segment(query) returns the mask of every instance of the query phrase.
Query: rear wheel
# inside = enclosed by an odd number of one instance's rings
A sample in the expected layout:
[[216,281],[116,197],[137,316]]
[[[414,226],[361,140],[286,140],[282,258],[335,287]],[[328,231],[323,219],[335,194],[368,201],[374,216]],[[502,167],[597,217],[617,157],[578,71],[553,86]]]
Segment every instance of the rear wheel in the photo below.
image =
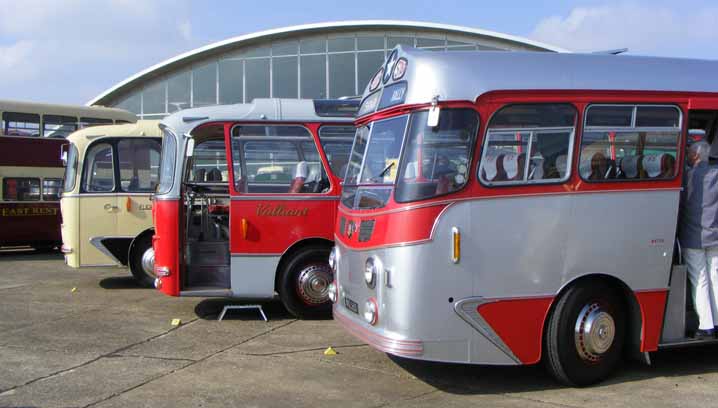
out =
[[610,287],[602,283],[577,285],[570,288],[562,295],[549,319],[545,339],[545,362],[548,369],[557,380],[567,385],[576,386],[585,386],[604,380],[616,367],[620,361],[625,338],[625,311],[623,299]]
[[131,272],[134,277],[140,286],[145,287],[152,287],[156,277],[154,273],[154,251],[152,245],[152,239],[151,235],[146,235],[135,242],[131,248],[129,263]]
[[278,288],[281,301],[290,313],[299,318],[322,318],[331,316],[331,303],[328,296],[328,287],[334,278],[328,263],[330,249],[323,246],[311,246],[299,250],[285,266],[281,272]]

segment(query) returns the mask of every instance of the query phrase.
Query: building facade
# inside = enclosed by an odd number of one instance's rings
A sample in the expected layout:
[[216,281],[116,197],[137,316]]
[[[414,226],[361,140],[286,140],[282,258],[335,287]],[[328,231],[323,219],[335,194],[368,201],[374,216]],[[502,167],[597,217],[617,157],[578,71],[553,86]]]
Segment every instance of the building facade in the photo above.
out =
[[351,21],[346,22],[314,24],[270,30],[237,37],[205,46],[170,59],[147,69],[119,83],[87,103],[90,105],[101,105],[129,110],[144,119],[161,118],[180,109],[210,105],[249,102],[255,98],[266,97],[323,99],[360,95],[365,85],[384,60],[388,51],[398,44],[431,50],[480,50],[565,52],[559,48],[508,35],[470,28],[438,24],[400,21]]

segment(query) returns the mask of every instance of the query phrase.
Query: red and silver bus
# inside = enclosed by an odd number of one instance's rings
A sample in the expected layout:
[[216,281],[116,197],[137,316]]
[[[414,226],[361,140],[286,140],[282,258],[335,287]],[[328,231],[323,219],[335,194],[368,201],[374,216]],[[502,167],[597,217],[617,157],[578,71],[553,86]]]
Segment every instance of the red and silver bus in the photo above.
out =
[[0,246],[31,246],[42,250],[61,245],[60,226],[61,221],[59,195],[62,189],[63,165],[61,158],[61,147],[66,144],[64,138],[79,128],[105,123],[136,121],[135,116],[129,112],[116,109],[34,103],[0,100],[0,226]]
[[660,348],[699,344],[685,335],[691,328],[691,311],[686,309],[686,273],[677,249],[674,253],[686,134],[689,129],[700,129],[714,140],[718,115],[718,62],[625,56],[504,52],[428,52],[398,47],[367,86],[357,118],[357,132],[343,187],[330,262],[337,279],[330,287],[335,319],[348,331],[378,349],[399,356],[430,361],[506,365],[533,364],[543,360],[556,379],[571,385],[588,385],[608,376],[625,353],[650,361],[647,354]]
[[353,119],[359,101],[345,100],[315,100],[255,99],[252,103],[191,109],[174,114],[161,122],[164,133],[160,167],[160,180],[153,206],[156,287],[165,294],[175,296],[229,297],[249,299],[272,299],[276,293],[289,311],[300,318],[327,315],[332,311],[326,289],[333,279],[327,263],[332,241],[337,204],[341,188],[339,175],[345,170],[354,134]]

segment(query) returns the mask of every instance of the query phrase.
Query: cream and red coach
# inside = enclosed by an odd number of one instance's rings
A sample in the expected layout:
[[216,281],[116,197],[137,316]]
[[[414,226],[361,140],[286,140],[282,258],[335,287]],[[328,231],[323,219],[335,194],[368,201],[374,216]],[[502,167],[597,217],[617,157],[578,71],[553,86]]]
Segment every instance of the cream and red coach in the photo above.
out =
[[585,385],[605,378],[621,358],[622,350],[645,359],[657,348],[695,344],[687,335],[686,272],[674,250],[686,130],[702,129],[713,141],[718,117],[718,62],[622,56],[504,52],[429,52],[397,47],[366,88],[356,122],[358,129],[344,184],[335,231],[336,245],[330,259],[337,281],[330,287],[335,319],[351,333],[380,350],[400,356],[433,361],[507,365],[532,364],[544,360],[555,377],[566,384]]
[[332,244],[334,221],[341,188],[339,175],[346,166],[354,132],[352,121],[358,107],[358,101],[255,99],[252,103],[185,110],[167,118],[161,123],[164,130],[160,182],[153,206],[156,234],[154,238],[156,287],[165,294],[175,296],[229,297],[249,299],[272,299],[277,293],[289,311],[299,317],[326,315],[332,310],[326,290],[332,278],[327,261]]

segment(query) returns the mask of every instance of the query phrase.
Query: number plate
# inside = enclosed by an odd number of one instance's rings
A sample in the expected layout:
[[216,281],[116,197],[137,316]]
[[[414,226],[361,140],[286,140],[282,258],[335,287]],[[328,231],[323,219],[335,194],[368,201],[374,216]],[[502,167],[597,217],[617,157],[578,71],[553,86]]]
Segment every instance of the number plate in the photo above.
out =
[[344,300],[345,306],[350,310],[353,312],[358,314],[358,304],[350,299],[345,297]]

